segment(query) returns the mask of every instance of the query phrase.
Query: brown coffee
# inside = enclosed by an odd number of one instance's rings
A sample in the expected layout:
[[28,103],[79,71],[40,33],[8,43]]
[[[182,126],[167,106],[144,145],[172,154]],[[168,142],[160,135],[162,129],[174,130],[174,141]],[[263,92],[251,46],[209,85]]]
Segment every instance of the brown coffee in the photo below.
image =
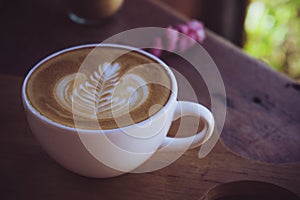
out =
[[171,93],[171,81],[167,71],[156,61],[136,51],[130,51],[116,47],[83,47],[83,48],[71,50],[57,55],[47,60],[34,70],[27,82],[26,89],[26,93],[29,100],[32,105],[40,114],[53,121],[66,126],[84,129],[110,129],[128,126],[143,121],[158,112],[167,102]]

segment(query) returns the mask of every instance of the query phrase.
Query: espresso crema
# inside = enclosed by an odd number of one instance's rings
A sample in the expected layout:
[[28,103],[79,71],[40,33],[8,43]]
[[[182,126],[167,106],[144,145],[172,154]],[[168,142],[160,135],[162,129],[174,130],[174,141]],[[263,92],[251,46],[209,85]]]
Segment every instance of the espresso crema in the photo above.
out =
[[54,122],[70,127],[74,127],[82,129],[111,129],[128,126],[143,121],[158,112],[167,102],[171,93],[171,81],[167,71],[156,61],[138,52],[115,47],[83,47],[83,48],[67,51],[48,59],[35,69],[28,80],[26,87],[26,94],[32,106],[42,115]]

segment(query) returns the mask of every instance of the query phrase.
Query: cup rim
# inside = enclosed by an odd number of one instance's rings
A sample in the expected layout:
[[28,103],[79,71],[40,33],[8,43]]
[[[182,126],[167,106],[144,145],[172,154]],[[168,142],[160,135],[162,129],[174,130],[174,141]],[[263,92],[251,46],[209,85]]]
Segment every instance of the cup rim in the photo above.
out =
[[[147,125],[149,120],[154,120],[157,118],[175,102],[177,98],[178,88],[177,82],[174,74],[171,70],[169,66],[159,58],[139,48],[126,45],[107,43],[99,43],[101,44],[94,43],[89,44],[83,44],[70,47],[57,51],[47,56],[38,62],[30,69],[25,78],[22,85],[22,98],[24,106],[39,119],[51,125],[65,130],[72,131],[78,131],[88,133],[96,133],[103,132],[107,133],[122,130],[126,131],[128,129],[132,128],[137,125],[142,126]],[[110,129],[87,129],[72,127],[56,122],[47,117],[43,115],[31,104],[29,99],[26,93],[26,88],[28,80],[33,72],[44,63],[49,60],[63,53],[68,52],[74,50],[85,48],[89,48],[90,46],[95,48],[100,47],[106,47],[119,48],[131,51],[135,51],[152,59],[160,64],[166,71],[171,80],[171,92],[167,102],[160,110],[153,115],[148,118],[137,123],[122,127]]]

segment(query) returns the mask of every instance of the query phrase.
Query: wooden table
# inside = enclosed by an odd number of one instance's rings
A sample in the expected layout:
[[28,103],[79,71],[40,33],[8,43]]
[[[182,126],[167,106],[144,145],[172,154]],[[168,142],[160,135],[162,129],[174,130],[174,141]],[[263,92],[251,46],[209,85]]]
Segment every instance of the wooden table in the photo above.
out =
[[[0,199],[137,199],[200,199],[207,189],[217,183],[227,182],[239,179],[252,180],[258,180],[263,178],[270,168],[260,167],[266,171],[256,172],[254,168],[240,176],[238,168],[247,166],[247,161],[235,164],[237,171],[228,169],[220,159],[220,155],[228,155],[228,161],[235,162],[237,158],[245,157],[256,160],[272,163],[300,162],[300,86],[288,78],[272,70],[263,63],[246,55],[239,49],[209,31],[203,46],[216,63],[224,81],[227,95],[227,112],[225,124],[221,137],[223,141],[218,143],[215,149],[205,159],[197,159],[197,150],[189,150],[178,160],[166,168],[155,172],[144,174],[131,174],[107,180],[85,178],[74,174],[62,168],[49,158],[31,134],[26,122],[21,104],[20,89],[23,78],[28,70],[38,61],[47,55],[61,49],[83,43],[98,43],[110,36],[125,30],[140,27],[165,27],[184,22],[186,19],[154,1],[138,0],[126,0],[123,8],[115,17],[98,26],[84,26],[73,23],[67,17],[64,5],[58,0],[47,1],[29,0],[25,1],[5,1],[0,9],[0,45],[1,74],[0,88],[3,93],[0,106],[1,131],[0,138]],[[165,60],[171,67],[183,73],[190,81],[197,94],[198,102],[210,107],[210,99],[204,82],[187,67],[183,67],[183,63],[179,58],[169,56]],[[295,184],[300,183],[300,174],[281,172],[290,169],[295,170],[299,165],[287,165],[279,164],[277,168],[272,171],[275,183],[281,183],[294,192],[300,194],[300,189]],[[210,173],[209,169],[214,170],[222,168],[223,175]],[[233,152],[229,154],[223,143]]]

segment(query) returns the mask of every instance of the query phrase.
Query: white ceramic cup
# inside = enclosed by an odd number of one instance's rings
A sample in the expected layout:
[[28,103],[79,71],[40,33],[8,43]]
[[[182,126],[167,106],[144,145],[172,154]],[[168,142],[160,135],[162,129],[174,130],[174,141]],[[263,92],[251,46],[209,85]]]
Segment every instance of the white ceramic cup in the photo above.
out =
[[[159,149],[166,151],[182,151],[199,146],[208,140],[213,133],[215,124],[213,116],[209,110],[200,104],[182,101],[177,101],[177,83],[174,75],[168,66],[162,61],[156,57],[142,50],[127,46],[112,44],[91,44],[72,47],[53,54],[47,57],[34,66],[25,78],[22,89],[22,98],[28,122],[33,133],[42,146],[51,157],[64,167],[78,174],[89,177],[103,178],[116,176],[130,172],[142,165],[146,161]],[[68,127],[50,120],[38,112],[31,104],[26,93],[26,87],[28,80],[32,73],[46,61],[62,53],[77,49],[88,47],[97,47],[102,46],[136,51],[157,61],[167,72],[171,80],[171,86],[172,92],[166,104],[155,114],[143,121],[126,127],[106,130],[85,130]],[[203,130],[199,133],[188,137],[178,138],[167,137],[167,134],[172,122],[178,118],[185,115],[200,117],[205,124]]]

